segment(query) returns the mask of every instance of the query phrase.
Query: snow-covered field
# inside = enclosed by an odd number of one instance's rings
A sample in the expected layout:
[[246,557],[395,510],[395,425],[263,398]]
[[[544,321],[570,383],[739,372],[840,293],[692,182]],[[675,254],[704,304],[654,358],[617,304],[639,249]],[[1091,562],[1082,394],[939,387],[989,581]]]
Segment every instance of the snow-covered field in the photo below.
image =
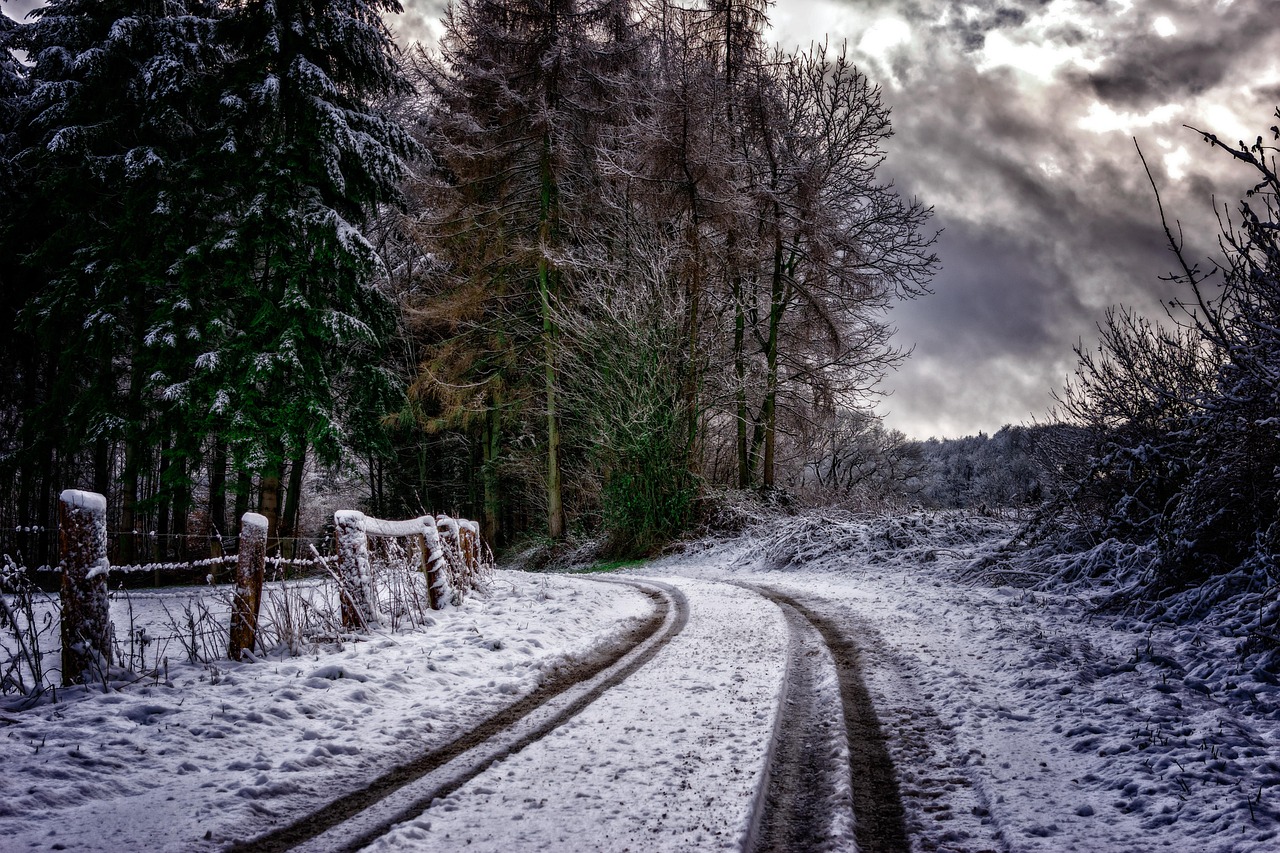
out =
[[[379,849],[734,850],[748,826],[778,712],[789,640],[777,607],[727,580],[771,586],[838,616],[862,647],[866,681],[890,740],[914,846],[917,850],[1108,851],[1266,851],[1280,849],[1280,692],[1271,673],[1239,669],[1238,640],[1200,627],[1151,625],[1131,616],[1099,615],[1077,597],[966,581],[963,571],[1009,532],[998,523],[947,515],[828,524],[804,518],[730,541],[702,544],[630,571],[674,583],[690,601],[689,625],[640,670],[549,736],[492,767],[374,845]],[[302,657],[200,666],[171,663],[168,678],[0,715],[5,757],[0,782],[0,849],[177,850],[218,847],[315,808],[419,751],[440,743],[536,686],[549,671],[607,642],[652,610],[651,601],[630,588],[579,577],[499,572],[488,590],[422,628],[384,632]]]

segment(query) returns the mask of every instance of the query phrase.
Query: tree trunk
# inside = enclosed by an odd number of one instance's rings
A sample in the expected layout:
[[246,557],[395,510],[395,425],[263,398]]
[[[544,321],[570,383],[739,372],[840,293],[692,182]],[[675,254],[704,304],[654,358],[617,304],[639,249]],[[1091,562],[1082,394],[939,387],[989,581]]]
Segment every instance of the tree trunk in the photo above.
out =
[[750,488],[752,476],[747,434],[748,412],[746,381],[745,336],[745,307],[742,302],[742,289],[740,279],[734,286],[735,309],[734,328],[734,352],[736,387],[736,432],[738,483],[740,489]]
[[110,495],[111,475],[110,454],[111,442],[107,439],[97,439],[93,445],[94,491],[104,495]]
[[[156,557],[157,562],[164,562],[169,556],[170,510],[171,497],[167,481],[171,463],[170,447],[167,435],[159,444],[159,463],[156,493],[157,497],[157,516],[155,529]],[[158,586],[158,572],[156,580]]]
[[553,540],[563,537],[565,525],[559,457],[560,437],[556,396],[556,370],[554,360],[553,326],[550,314],[550,295],[546,278],[545,261],[540,261],[540,289],[542,297],[544,324],[545,391],[546,395],[548,444],[546,487],[547,493],[547,514],[548,534]]
[[286,538],[284,545],[284,555],[291,558],[295,556],[295,544],[293,540],[297,537],[306,454],[306,441],[303,437],[299,442],[300,449],[291,463],[281,524],[282,536]]
[[[18,521],[24,527],[34,523],[37,494],[37,474],[36,455],[38,449],[31,452],[22,454],[19,472]],[[29,412],[36,410],[39,404],[42,389],[40,364],[41,360],[39,354],[33,349],[29,351],[24,375],[22,401],[22,411]],[[40,554],[38,558],[42,561],[48,559],[49,554]],[[35,425],[27,423],[24,427],[29,428]]]
[[144,415],[142,404],[142,388],[145,378],[145,367],[141,355],[144,345],[144,318],[136,305],[133,320],[133,336],[129,386],[125,403],[124,450],[120,523],[119,558],[124,565],[133,565],[139,562],[137,534],[140,522],[138,504],[141,498],[140,489],[144,455],[143,451]]
[[[564,534],[565,526],[559,453],[560,439],[556,393],[557,379],[555,358],[556,334],[552,310],[557,287],[557,273],[552,269],[544,251],[539,254],[537,271],[544,346],[544,380],[546,400],[548,441],[546,487],[547,497],[547,529],[550,539],[560,539]],[[540,223],[540,239],[544,247],[550,245],[555,238],[554,217],[557,200],[554,178],[551,169],[551,139],[544,135],[541,176]]]
[[268,525],[266,549],[268,553],[278,544],[279,534],[279,503],[281,483],[280,479],[279,462],[272,462],[260,477],[259,486],[259,498],[258,513],[267,519]]
[[782,235],[778,234],[775,238],[774,268],[771,282],[769,326],[766,348],[766,391],[762,414],[764,433],[764,455],[762,465],[762,487],[767,490],[775,487],[776,427],[776,404],[778,385],[778,351],[780,327],[784,307],[785,283]]
[[375,517],[380,517],[383,513],[382,467],[371,446],[368,452],[367,460],[369,476],[370,494],[370,507]]
[[[112,443],[110,437],[102,436],[94,441],[93,448],[94,491],[110,499],[111,469],[111,459],[110,454]],[[109,345],[103,345],[100,354],[98,382],[100,386],[100,393],[114,399],[115,379],[113,372],[112,355]]]
[[[55,529],[55,518],[51,516],[51,511],[56,511],[52,500],[58,481],[57,459],[60,449],[56,437],[46,437],[38,441],[39,477],[36,495],[37,505],[36,509],[38,525],[47,530]],[[50,358],[48,381],[51,387],[56,387],[58,380],[58,364],[55,358]]]
[[237,475],[236,492],[234,507],[235,518],[243,518],[244,514],[248,512],[251,499],[252,485],[251,475],[245,471],[239,471]]
[[199,460],[180,455],[175,462],[178,472],[173,489],[172,520],[173,547],[172,552],[179,561],[187,559],[187,539],[189,514],[192,502],[191,484],[187,473],[198,467]]
[[139,459],[136,434],[131,434],[125,439],[122,478],[122,494],[120,518],[119,561],[125,565],[135,565],[137,560],[136,530],[137,526],[137,507],[139,496]]
[[226,531],[226,490],[227,448],[218,436],[214,435],[209,466],[209,509],[210,537],[210,557],[221,557],[223,553],[222,543],[220,538]]
[[482,521],[485,539],[496,549],[500,545],[501,517],[501,502],[498,463],[501,447],[501,413],[496,400],[491,400],[482,431],[482,448],[483,460],[482,464],[483,492]]
[[696,185],[692,181],[692,176],[686,171],[686,176],[690,182],[688,187],[690,220],[688,237],[692,262],[688,282],[688,318],[687,359],[684,395],[685,399],[687,424],[686,467],[691,471],[696,470],[698,438],[698,389],[699,383],[698,344],[702,284],[701,280],[702,264],[700,240],[700,222],[698,212],[698,197]]

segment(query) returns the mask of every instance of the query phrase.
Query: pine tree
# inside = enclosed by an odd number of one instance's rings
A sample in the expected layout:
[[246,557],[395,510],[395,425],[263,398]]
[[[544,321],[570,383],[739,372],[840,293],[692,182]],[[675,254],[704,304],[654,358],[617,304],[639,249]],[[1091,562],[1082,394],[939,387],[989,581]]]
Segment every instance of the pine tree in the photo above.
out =
[[22,112],[22,102],[27,90],[27,79],[22,65],[12,51],[18,40],[19,24],[0,12],[0,200],[11,201],[16,188],[16,168],[13,159],[16,154],[19,140],[17,130]]
[[377,417],[392,408],[395,382],[376,355],[391,321],[391,306],[376,285],[384,269],[362,230],[373,206],[397,201],[404,160],[416,150],[410,136],[372,107],[377,100],[406,90],[383,14],[401,11],[395,0],[249,0],[232,8],[220,37],[233,53],[220,103],[226,115],[214,161],[225,196],[218,203],[218,231],[203,255],[217,283],[221,312],[206,319],[210,349],[198,366],[220,436],[230,444],[237,469],[259,474],[263,509],[275,509],[285,460],[300,460],[308,449],[330,464],[377,430]]
[[[214,53],[209,45],[214,9],[196,0],[150,0],[146,3],[57,0],[33,12],[34,22],[22,29],[16,43],[32,61],[18,161],[30,189],[23,199],[24,234],[18,237],[27,274],[40,283],[23,310],[45,359],[39,383],[50,389],[40,406],[32,406],[25,417],[39,435],[28,445],[36,455],[54,455],[61,460],[89,451],[93,459],[93,486],[103,489],[109,480],[112,444],[123,439],[133,468],[125,473],[126,512],[136,501],[137,463],[156,421],[146,415],[147,382],[160,354],[148,345],[158,340],[152,323],[167,314],[166,295],[176,287],[175,265],[191,242],[182,208],[192,141],[198,132],[198,92]],[[48,423],[59,423],[70,429],[49,430]],[[127,383],[117,378],[129,368]]]
[[0,12],[0,362],[8,366],[0,376],[0,479],[6,483],[7,494],[0,492],[0,517],[0,525],[17,526],[23,519],[16,513],[9,517],[3,510],[17,510],[17,487],[21,478],[17,462],[21,445],[18,440],[26,404],[27,375],[32,369],[33,342],[18,323],[18,314],[25,300],[27,281],[20,275],[17,246],[21,226],[22,192],[15,158],[19,147],[19,129],[27,87],[26,72],[11,50],[19,35],[19,24]]

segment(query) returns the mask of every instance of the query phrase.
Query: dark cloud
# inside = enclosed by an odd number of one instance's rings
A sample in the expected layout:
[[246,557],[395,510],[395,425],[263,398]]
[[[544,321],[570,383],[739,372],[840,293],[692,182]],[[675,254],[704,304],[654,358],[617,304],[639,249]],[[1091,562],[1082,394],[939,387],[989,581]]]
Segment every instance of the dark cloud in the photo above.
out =
[[1052,235],[1038,237],[1011,230],[976,227],[968,222],[951,223],[940,217],[946,236],[940,247],[940,255],[947,272],[947,287],[904,308],[895,315],[903,338],[911,337],[941,359],[972,363],[989,357],[995,350],[1020,359],[1039,359],[1062,342],[1062,329],[1075,323],[1087,322],[1092,313],[1071,287],[1070,271],[1055,263]]
[[[901,343],[915,346],[913,357],[885,385],[894,393],[883,408],[891,424],[917,436],[986,430],[1043,415],[1074,363],[1072,345],[1094,346],[1105,308],[1123,302],[1156,317],[1178,290],[1163,278],[1173,267],[1148,179],[1131,138],[1137,135],[1174,229],[1181,226],[1192,254],[1210,253],[1215,243],[1214,196],[1233,207],[1249,180],[1182,125],[1203,126],[1222,134],[1266,132],[1280,91],[1274,57],[1280,54],[1280,36],[1271,2],[1236,0],[1229,7],[1190,0],[1133,0],[1129,7],[1105,0],[1030,0],[957,4],[945,0],[850,1],[852,32],[830,34],[860,48],[855,58],[882,86],[897,130],[886,166],[901,189],[934,205],[938,222],[946,227],[938,249],[944,265],[931,296],[894,309]],[[911,28],[910,41],[894,46],[861,41],[864,31],[891,15]]]
[[1249,78],[1233,79],[1240,71],[1238,65],[1241,58],[1250,55],[1261,45],[1274,41],[1274,8],[1263,14],[1236,4],[1225,10],[1212,27],[1190,27],[1186,21],[1173,36],[1162,38],[1151,29],[1141,33],[1131,33],[1113,44],[1114,52],[1099,72],[1081,75],[1078,79],[1099,97],[1113,103],[1141,107],[1170,102],[1186,95],[1201,95],[1219,86],[1242,83]]

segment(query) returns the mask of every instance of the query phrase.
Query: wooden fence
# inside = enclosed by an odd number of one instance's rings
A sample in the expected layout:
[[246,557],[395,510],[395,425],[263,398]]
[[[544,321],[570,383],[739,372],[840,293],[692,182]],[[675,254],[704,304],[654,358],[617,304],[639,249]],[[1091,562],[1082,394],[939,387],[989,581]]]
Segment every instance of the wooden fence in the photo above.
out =
[[[380,624],[369,551],[370,537],[410,538],[416,542],[428,593],[428,607],[437,611],[451,602],[459,605],[489,563],[477,522],[443,516],[425,516],[403,521],[386,521],[350,510],[335,512],[336,572],[343,630],[366,633]],[[106,499],[100,494],[69,489],[60,496],[60,530],[62,681],[64,685],[85,683],[101,676],[111,664],[113,636],[107,591],[107,577],[110,570],[106,555]],[[242,516],[229,630],[228,658],[241,661],[255,647],[265,574],[268,521],[263,515],[251,512]]]

